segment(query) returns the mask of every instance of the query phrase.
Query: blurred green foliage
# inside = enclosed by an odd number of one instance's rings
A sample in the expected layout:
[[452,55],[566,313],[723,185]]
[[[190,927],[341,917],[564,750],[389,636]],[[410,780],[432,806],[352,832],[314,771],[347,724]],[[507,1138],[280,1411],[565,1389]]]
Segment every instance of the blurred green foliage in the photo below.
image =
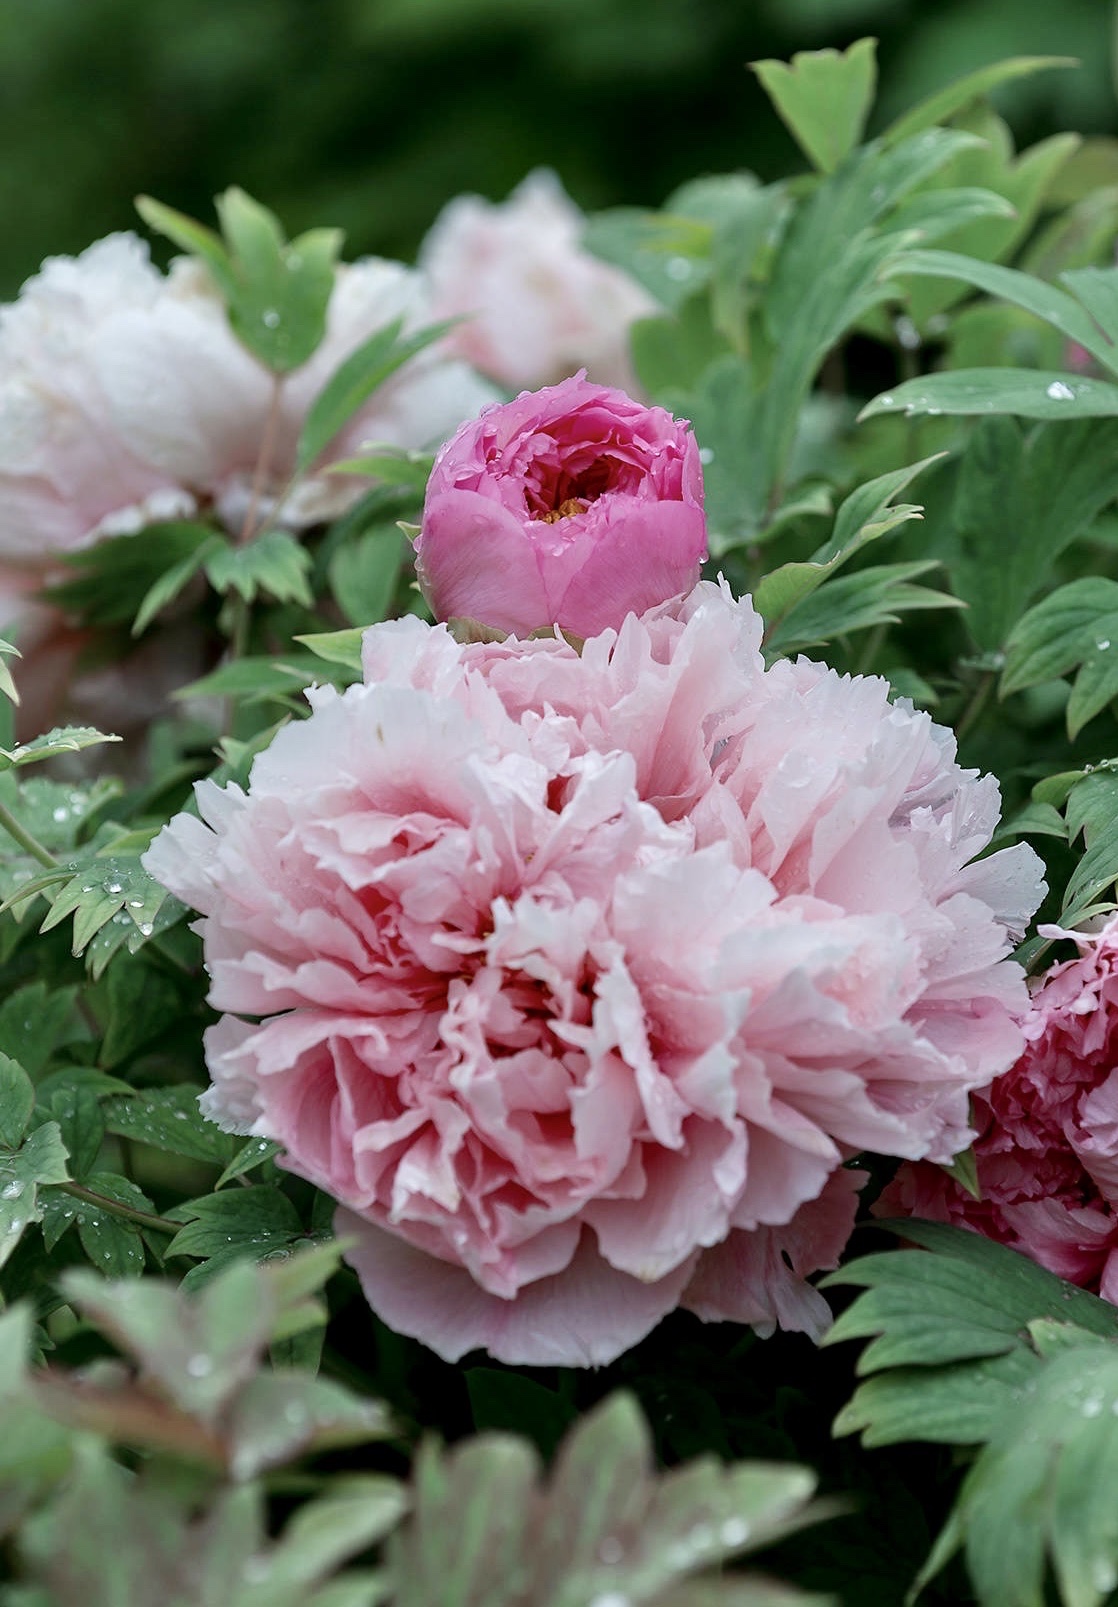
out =
[[1012,8],[997,0],[679,0],[391,0],[4,0],[0,15],[0,294],[9,296],[47,253],[76,251],[111,229],[133,226],[132,196],[143,190],[204,218],[217,191],[236,181],[277,209],[294,231],[325,221],[347,229],[350,255],[371,251],[409,257],[442,203],[465,189],[500,198],[535,164],[554,166],[581,205],[659,204],[672,188],[697,173],[747,167],[770,179],[799,163],[746,62],[878,34],[886,94],[876,110],[878,123],[952,77],[1002,55],[1059,52],[1081,58],[1078,72],[1048,74],[1010,86],[998,101],[1024,143],[1068,125],[1086,133],[1115,130],[1111,59],[1112,7],[1104,0],[1022,0]]

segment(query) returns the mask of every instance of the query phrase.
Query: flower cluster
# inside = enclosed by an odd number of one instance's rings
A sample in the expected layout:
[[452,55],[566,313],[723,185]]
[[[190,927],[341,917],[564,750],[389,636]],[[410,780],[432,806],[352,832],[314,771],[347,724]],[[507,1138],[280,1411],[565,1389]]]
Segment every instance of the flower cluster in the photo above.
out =
[[1046,973],[1023,1023],[1026,1049],[1010,1070],[974,1095],[975,1157],[979,1195],[977,1199],[939,1168],[923,1163],[903,1166],[877,1206],[882,1214],[914,1215],[953,1222],[1022,1251],[1053,1272],[1118,1304],[1118,919],[1093,935],[1046,929],[1048,935],[1073,937],[1081,954]]
[[997,822],[997,785],[957,766],[951,734],[890,697],[885,681],[843,677],[809,660],[764,665],[759,617],[725,590],[708,585],[590,638],[580,654],[560,638],[458,645],[445,629],[403,619],[365,634],[365,685],[312,693],[312,717],[283,729],[254,765],[249,788],[198,786],[199,816],[176,816],[146,855],[150,871],[199,911],[218,1022],[207,1036],[208,1114],[230,1128],[280,1140],[289,1166],[342,1202],[338,1223],[373,1308],[450,1359],[480,1345],[507,1362],[585,1364],[609,1361],[680,1304],[704,1317],[819,1331],[828,1314],[803,1275],[836,1262],[852,1224],[859,1177],[845,1163],[861,1150],[947,1162],[969,1139],[968,1097],[1018,1056],[1026,988],[1007,949],[1041,896],[1037,860],[1024,846],[974,862]]

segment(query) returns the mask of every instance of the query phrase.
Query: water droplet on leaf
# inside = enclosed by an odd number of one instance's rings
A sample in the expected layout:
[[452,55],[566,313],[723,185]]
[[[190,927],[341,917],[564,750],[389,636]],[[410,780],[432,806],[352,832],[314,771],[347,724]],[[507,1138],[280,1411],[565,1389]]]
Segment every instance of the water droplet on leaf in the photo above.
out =
[[1053,400],[1075,400],[1075,393],[1068,385],[1061,381],[1054,381],[1046,387],[1046,396]]

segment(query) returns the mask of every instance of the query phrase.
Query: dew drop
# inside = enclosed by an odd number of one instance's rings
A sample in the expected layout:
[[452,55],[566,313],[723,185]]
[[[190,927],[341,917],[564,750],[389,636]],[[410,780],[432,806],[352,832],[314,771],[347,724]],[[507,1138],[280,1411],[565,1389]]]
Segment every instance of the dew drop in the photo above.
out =
[[191,1378],[200,1379],[206,1377],[212,1373],[214,1364],[211,1357],[203,1353],[197,1353],[186,1360],[186,1372]]
[[899,315],[894,322],[894,328],[899,342],[903,349],[911,351],[918,349],[922,344],[919,330],[913,320],[906,315]]
[[1103,1402],[1100,1396],[1090,1396],[1082,1402],[1081,1415],[1087,1419],[1092,1419],[1101,1415],[1103,1410]]
[[889,407],[893,405],[893,398],[891,394],[883,394],[877,399],[880,406],[885,407]]
[[690,260],[683,256],[674,256],[669,258],[665,266],[665,270],[669,278],[677,282],[681,282],[691,278],[693,271],[693,266]]
[[286,1421],[293,1425],[298,1425],[306,1422],[307,1414],[306,1409],[300,1402],[292,1401],[285,1406],[283,1414]]
[[1095,1558],[1091,1568],[1092,1583],[1097,1591],[1104,1596],[1109,1595],[1118,1584],[1118,1569],[1109,1558]]
[[264,311],[262,315],[262,321],[267,328],[274,329],[278,327],[281,321],[281,315],[275,308],[269,308]]
[[70,815],[69,809],[64,806],[58,806],[52,812],[52,818],[56,823],[61,823],[69,819]]
[[19,1198],[24,1191],[24,1183],[17,1179],[13,1179],[0,1190],[0,1198],[7,1200],[13,1200]]
[[106,894],[113,896],[120,894],[124,889],[124,884],[115,876],[105,877],[105,879],[102,884],[103,889]]
[[610,1591],[595,1597],[591,1600],[589,1607],[630,1607],[630,1598],[623,1593]]
[[1096,639],[1096,649],[1100,651],[1105,651],[1109,649],[1112,643],[1109,638]]
[[151,936],[153,932],[153,925],[149,922],[139,924],[139,930],[142,936],[146,938]]
[[143,908],[143,900],[138,898],[128,899],[129,908]]
[[941,416],[942,412],[941,408],[929,406],[924,409],[925,414],[930,417],[937,416]]
[[1046,396],[1053,400],[1075,400],[1075,392],[1066,384],[1062,381],[1054,381],[1046,387]]
[[721,1526],[719,1532],[719,1537],[722,1543],[729,1547],[735,1547],[741,1545],[748,1539],[750,1532],[750,1524],[742,1518],[732,1518],[725,1521]]
[[620,1541],[612,1537],[603,1540],[598,1549],[599,1560],[604,1564],[611,1566],[621,1561],[624,1553],[624,1549]]

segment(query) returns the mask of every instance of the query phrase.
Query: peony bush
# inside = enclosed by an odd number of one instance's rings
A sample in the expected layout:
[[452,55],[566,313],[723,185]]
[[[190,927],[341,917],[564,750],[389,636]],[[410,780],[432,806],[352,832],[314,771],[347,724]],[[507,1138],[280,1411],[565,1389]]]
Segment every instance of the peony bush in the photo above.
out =
[[531,174],[505,203],[451,200],[413,265],[344,259],[336,229],[286,237],[276,216],[237,188],[216,198],[216,229],[141,197],[140,219],[179,253],[164,272],[134,234],[44,264],[0,318],[0,1222],[0,1607],[203,1601],[233,1606],[606,1607],[901,1601],[1102,1607],[1118,1587],[1118,1544],[1108,1472],[1118,1456],[1118,1283],[1114,1278],[1118,625],[1117,169],[1108,144],[1055,140],[1018,154],[988,92],[1053,63],[1020,58],[980,70],[866,138],[876,79],[873,41],[755,67],[811,171],[765,184],[743,170],[688,182],[659,211],[625,207],[585,218],[552,177]]

